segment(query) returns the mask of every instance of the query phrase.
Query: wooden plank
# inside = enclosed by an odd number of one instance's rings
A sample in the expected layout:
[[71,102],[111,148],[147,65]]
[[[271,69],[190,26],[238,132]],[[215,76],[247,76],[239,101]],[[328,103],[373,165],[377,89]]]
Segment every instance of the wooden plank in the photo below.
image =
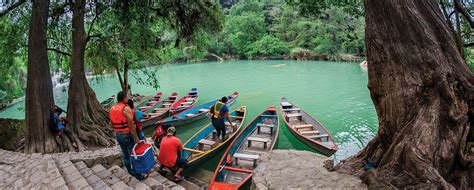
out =
[[314,130],[312,131],[301,131],[300,134],[305,135],[319,135],[319,131],[318,130]]
[[292,106],[292,104],[288,102],[281,102],[281,105],[286,107],[287,106]]
[[285,117],[300,117],[303,115],[300,113],[290,113],[285,115],[287,116]]
[[242,153],[236,153],[235,152],[234,157],[242,159],[254,160],[259,158],[259,155],[244,154]]
[[229,116],[230,118],[243,119],[243,117],[239,116]]
[[256,125],[259,127],[268,127],[272,128],[275,126],[273,124],[269,124],[259,123]]
[[185,117],[192,117],[196,115],[197,114],[185,114]]
[[321,134],[321,135],[307,136],[308,138],[313,139],[318,139],[325,138],[326,136],[326,138],[330,136],[327,134]]
[[311,128],[313,128],[313,125],[309,124],[304,124],[302,125],[291,125],[296,129]]
[[204,139],[202,139],[198,141],[200,142],[198,143],[211,146],[215,144],[216,144],[216,142]]
[[283,109],[283,111],[299,111],[302,109],[298,108],[292,108],[288,109]]
[[268,138],[254,137],[251,136],[246,139],[250,141],[263,142],[268,142],[271,140]]
[[275,115],[269,115],[264,114],[260,115],[260,117],[278,117]]

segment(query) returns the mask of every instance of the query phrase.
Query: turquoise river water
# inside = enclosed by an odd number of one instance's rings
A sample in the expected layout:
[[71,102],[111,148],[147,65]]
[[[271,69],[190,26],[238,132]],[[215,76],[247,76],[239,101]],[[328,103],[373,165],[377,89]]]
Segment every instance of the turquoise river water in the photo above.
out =
[[[340,150],[333,156],[336,160],[340,160],[356,153],[373,137],[377,129],[377,116],[367,88],[367,72],[357,64],[353,63],[310,61],[226,61],[221,63],[215,62],[210,62],[190,64],[176,64],[161,66],[158,75],[161,88],[157,90],[146,86],[136,84],[135,79],[131,78],[132,92],[151,96],[160,90],[166,96],[175,91],[182,96],[193,87],[197,87],[200,91],[199,103],[204,103],[236,91],[240,92],[240,97],[231,109],[244,105],[249,109],[245,124],[252,120],[255,116],[268,106],[278,106],[281,97],[286,97],[292,102],[320,121],[329,131],[337,142]],[[115,74],[98,81],[90,80],[91,85],[100,101],[119,91],[120,87]],[[311,150],[292,135],[281,122],[279,138],[277,142],[277,149],[288,149]],[[178,135],[183,143],[209,121],[205,119],[186,126],[177,127]],[[0,112],[0,117],[17,118],[24,118],[24,101]],[[65,92],[65,85],[57,85],[54,92],[56,104],[65,108],[67,101],[67,92]],[[204,164],[201,171],[195,175],[208,176],[215,168],[220,156],[218,156]],[[151,133],[152,129],[148,129],[147,134]]]

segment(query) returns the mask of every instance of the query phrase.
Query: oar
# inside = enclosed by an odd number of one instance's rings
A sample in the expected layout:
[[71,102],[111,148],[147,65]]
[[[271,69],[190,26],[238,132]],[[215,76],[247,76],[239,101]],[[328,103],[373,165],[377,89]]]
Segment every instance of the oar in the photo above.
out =
[[188,148],[183,148],[184,151],[186,151],[194,153],[202,154],[205,152],[197,150]]
[[239,116],[229,116],[230,118],[243,119],[243,117]]

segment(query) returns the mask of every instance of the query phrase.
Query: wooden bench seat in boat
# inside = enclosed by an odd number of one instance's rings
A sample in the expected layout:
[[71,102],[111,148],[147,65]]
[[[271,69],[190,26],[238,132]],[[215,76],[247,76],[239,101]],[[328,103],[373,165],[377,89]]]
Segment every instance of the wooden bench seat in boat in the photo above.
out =
[[318,135],[321,133],[317,130],[313,130],[311,131],[301,131],[300,134],[305,135]]
[[293,126],[296,130],[305,129],[313,129],[313,125],[309,124],[305,124],[301,125],[293,125]]
[[300,113],[288,113],[290,114],[286,114],[286,117],[290,118],[291,117],[300,117],[303,115]]
[[269,138],[253,137],[251,136],[247,138],[248,143],[248,147],[251,147],[251,142],[253,141],[258,142],[262,142],[264,143],[264,147],[262,148],[267,149],[267,143],[271,141],[270,140]]
[[164,103],[161,105],[172,105],[172,103]]
[[189,108],[191,106],[188,105],[186,106],[178,106],[179,109],[185,108]]
[[260,115],[260,117],[278,117],[275,115],[267,115],[264,114]]
[[186,98],[185,101],[194,101],[194,98]]
[[327,134],[320,134],[322,135],[307,136],[308,138],[313,139],[321,139],[322,142],[323,138],[326,138],[326,141],[328,141],[329,135]]
[[256,167],[257,165],[257,161],[259,157],[259,155],[246,154],[240,153],[236,153],[232,156],[235,158],[235,165],[238,165],[238,159],[242,159],[249,160],[253,161],[253,166]]
[[158,111],[167,110],[167,108],[155,108],[154,111]]
[[270,133],[272,136],[273,132],[274,126],[275,125],[271,124],[258,123],[257,126],[257,134],[260,134],[261,128],[262,127],[269,127],[270,129]]
[[185,117],[189,117],[187,118],[195,116],[197,114],[188,113],[190,114],[185,114]]
[[281,102],[281,105],[285,107],[289,106],[293,106],[291,103],[287,102]]
[[202,140],[199,140],[198,145],[199,143],[198,148],[199,150],[203,150],[206,145],[211,147],[211,149],[216,145],[218,144],[214,141],[204,139],[200,139]]
[[299,111],[302,109],[298,108],[291,108],[287,109],[283,109],[283,111],[287,112],[288,111]]
[[199,109],[198,111],[199,113],[208,112],[211,110],[207,109]]
[[185,105],[192,104],[194,102],[181,102],[181,105]]

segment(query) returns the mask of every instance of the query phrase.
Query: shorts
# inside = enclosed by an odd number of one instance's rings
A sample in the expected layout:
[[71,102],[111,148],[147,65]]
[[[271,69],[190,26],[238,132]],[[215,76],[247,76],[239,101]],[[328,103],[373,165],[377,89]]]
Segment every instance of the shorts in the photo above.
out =
[[181,168],[185,169],[184,168],[188,167],[188,161],[186,159],[180,158],[178,157],[175,164],[175,167]]

